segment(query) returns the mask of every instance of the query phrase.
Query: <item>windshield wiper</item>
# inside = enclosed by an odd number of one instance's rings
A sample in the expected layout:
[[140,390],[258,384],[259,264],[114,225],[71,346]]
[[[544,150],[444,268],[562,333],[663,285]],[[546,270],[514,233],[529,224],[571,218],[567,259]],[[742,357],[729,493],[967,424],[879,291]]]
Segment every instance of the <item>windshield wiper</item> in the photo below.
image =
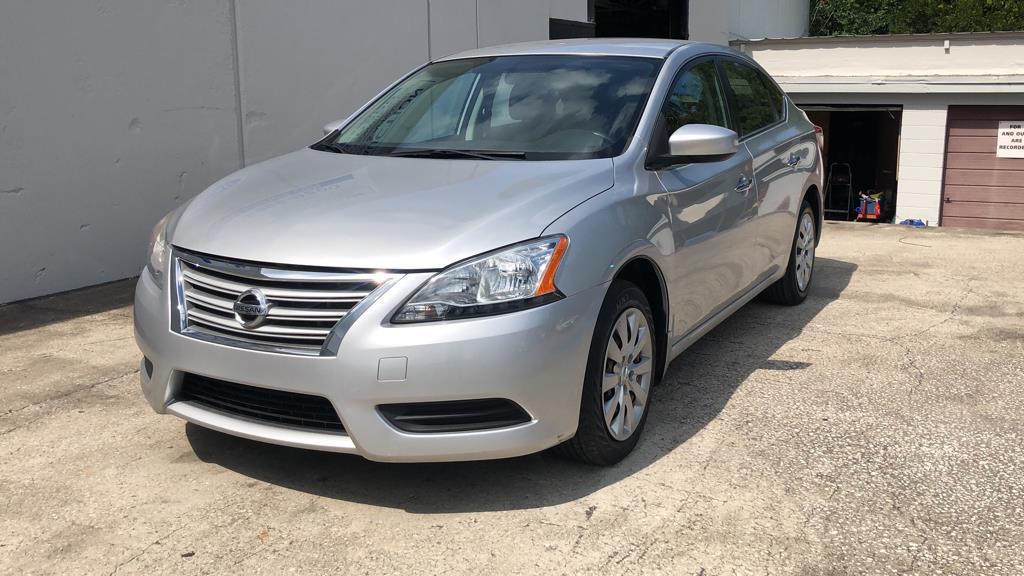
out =
[[334,142],[330,143],[321,143],[313,146],[314,149],[321,151],[326,151],[341,154],[366,154],[366,146],[360,146]]
[[487,160],[525,160],[527,156],[525,152],[505,151],[494,151],[480,152],[468,150],[450,149],[397,149],[389,152],[387,156],[400,157],[437,158],[469,158]]

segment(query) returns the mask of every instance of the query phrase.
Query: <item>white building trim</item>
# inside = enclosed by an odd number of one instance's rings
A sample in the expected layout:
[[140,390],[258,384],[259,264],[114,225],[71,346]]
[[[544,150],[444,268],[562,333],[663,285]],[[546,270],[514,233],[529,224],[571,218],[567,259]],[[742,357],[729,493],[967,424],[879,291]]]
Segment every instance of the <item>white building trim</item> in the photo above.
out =
[[789,93],[818,93],[822,92],[868,94],[975,94],[982,90],[988,93],[1020,94],[1024,93],[1024,75],[1018,76],[935,77],[882,77],[878,78],[810,77],[775,76],[776,81]]

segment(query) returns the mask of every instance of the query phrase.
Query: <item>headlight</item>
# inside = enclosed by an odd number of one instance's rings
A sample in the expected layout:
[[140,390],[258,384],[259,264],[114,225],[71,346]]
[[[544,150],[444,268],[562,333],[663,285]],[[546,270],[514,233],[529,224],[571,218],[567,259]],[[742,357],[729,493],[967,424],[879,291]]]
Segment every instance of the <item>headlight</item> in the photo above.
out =
[[156,225],[151,233],[149,241],[149,256],[147,264],[147,268],[154,280],[156,280],[158,285],[162,287],[162,281],[164,272],[167,268],[167,264],[169,252],[166,240],[166,229],[170,214],[168,214],[161,219]]
[[433,277],[403,305],[391,320],[395,323],[407,323],[458,319],[505,313],[534,307],[563,298],[554,283],[554,277],[569,242],[567,237],[559,235],[528,242],[487,254],[453,266]]

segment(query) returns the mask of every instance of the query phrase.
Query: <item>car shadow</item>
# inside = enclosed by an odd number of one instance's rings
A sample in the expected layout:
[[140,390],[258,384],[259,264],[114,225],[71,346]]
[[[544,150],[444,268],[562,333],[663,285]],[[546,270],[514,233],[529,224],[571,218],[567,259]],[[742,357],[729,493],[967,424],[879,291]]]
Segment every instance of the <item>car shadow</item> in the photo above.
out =
[[0,305],[0,336],[42,327],[52,324],[128,306],[133,303],[136,278],[129,278],[71,291]]
[[803,305],[790,308],[755,301],[740,310],[691,347],[669,367],[666,377],[654,393],[654,402],[642,440],[632,454],[616,466],[604,468],[585,465],[557,457],[547,452],[514,459],[456,463],[390,464],[371,462],[356,456],[288,448],[242,439],[187,423],[186,436],[198,458],[258,480],[323,497],[406,510],[415,514],[492,511],[543,507],[576,500],[640,471],[687,441],[720,414],[737,388],[756,370],[802,370],[810,364],[771,359],[778,349],[798,334],[825,307],[839,297],[858,266],[844,261],[818,258],[813,290]]

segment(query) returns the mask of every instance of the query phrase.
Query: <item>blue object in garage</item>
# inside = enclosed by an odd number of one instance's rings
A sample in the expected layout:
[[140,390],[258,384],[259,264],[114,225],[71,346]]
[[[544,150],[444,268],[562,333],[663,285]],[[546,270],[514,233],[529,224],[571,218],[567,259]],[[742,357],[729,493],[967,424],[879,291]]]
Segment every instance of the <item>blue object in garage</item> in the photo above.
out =
[[927,226],[922,220],[918,219],[906,219],[900,222],[901,225],[916,227],[925,227]]

